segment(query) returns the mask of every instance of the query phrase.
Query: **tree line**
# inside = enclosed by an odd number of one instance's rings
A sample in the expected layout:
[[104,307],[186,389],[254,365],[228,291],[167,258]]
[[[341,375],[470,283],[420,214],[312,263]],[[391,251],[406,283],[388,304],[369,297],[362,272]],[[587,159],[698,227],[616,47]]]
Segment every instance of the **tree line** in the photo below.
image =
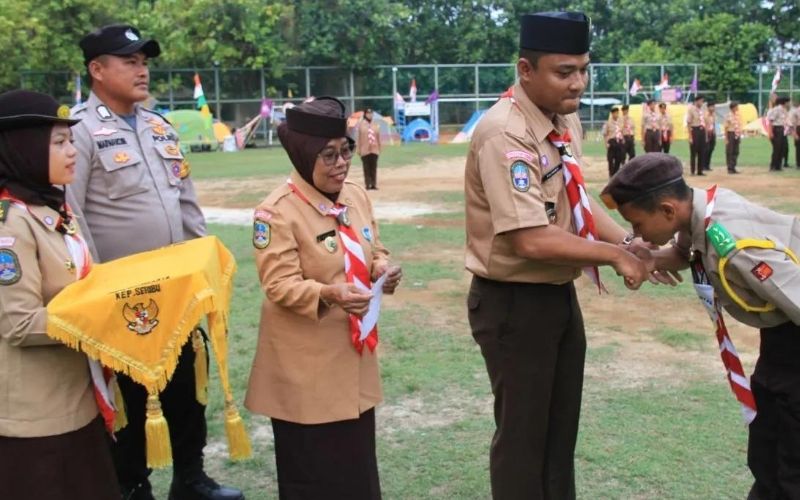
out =
[[115,22],[130,22],[162,44],[163,54],[153,65],[165,67],[204,68],[216,63],[223,67],[263,68],[277,77],[286,66],[327,65],[361,68],[382,64],[463,63],[500,63],[513,61],[517,49],[519,18],[523,13],[553,10],[581,10],[591,17],[593,35],[592,60],[596,62],[701,63],[701,88],[721,93],[746,91],[755,84],[752,66],[760,62],[800,60],[800,3],[795,0],[673,0],[658,2],[639,0],[294,0],[121,0],[116,3],[98,0],[0,0],[0,89],[5,90],[19,86],[21,71],[80,71],[84,67],[77,41],[92,28]]

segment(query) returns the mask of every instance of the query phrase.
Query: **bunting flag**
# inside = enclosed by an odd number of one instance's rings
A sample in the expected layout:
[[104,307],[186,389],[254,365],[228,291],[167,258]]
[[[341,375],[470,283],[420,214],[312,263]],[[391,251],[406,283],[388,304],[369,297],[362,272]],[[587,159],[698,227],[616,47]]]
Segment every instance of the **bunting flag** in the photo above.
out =
[[781,80],[781,70],[780,66],[776,68],[776,71],[773,77],[771,88],[771,92],[774,93],[776,92]]
[[263,118],[269,118],[271,115],[273,107],[273,100],[264,98],[262,101],[260,111],[260,116]]
[[400,93],[396,92],[395,95],[394,100],[394,104],[396,109],[401,109],[403,108],[405,103],[404,99]]
[[642,88],[642,86],[639,79],[635,79],[631,85],[630,87],[629,94],[632,96],[636,96],[641,88]]
[[437,90],[434,90],[428,97],[425,101],[425,104],[431,104],[439,100],[439,94]]
[[670,84],[669,83],[669,77],[667,73],[664,73],[661,80],[659,84],[654,86],[654,89],[659,91],[664,89],[669,88]]
[[697,93],[698,89],[698,81],[696,76],[694,76],[689,89],[690,93]]
[[417,90],[415,79],[412,78],[412,79],[409,92],[411,102],[416,102]]
[[193,97],[196,101],[196,106],[200,111],[201,115],[205,118],[209,120],[211,119],[211,113],[205,97],[200,78],[199,74],[195,73],[194,77],[194,81],[195,85],[194,90]]

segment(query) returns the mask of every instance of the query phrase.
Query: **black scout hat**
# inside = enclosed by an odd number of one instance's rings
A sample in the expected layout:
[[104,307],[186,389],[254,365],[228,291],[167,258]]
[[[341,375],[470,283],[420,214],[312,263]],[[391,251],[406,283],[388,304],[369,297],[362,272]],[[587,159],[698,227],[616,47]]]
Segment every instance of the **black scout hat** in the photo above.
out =
[[584,54],[588,52],[591,40],[590,28],[591,24],[590,19],[585,14],[577,12],[543,12],[539,13],[523,15],[520,22],[520,37],[519,48],[548,53],[571,54]]
[[14,90],[0,94],[0,130],[8,130],[34,127],[57,123],[61,123],[72,126],[81,120],[70,119],[70,111],[68,106],[64,105],[59,106],[58,102],[53,97],[42,93],[24,90]]
[[86,35],[79,43],[84,55],[84,63],[88,64],[91,60],[101,55],[130,55],[141,51],[149,58],[154,58],[160,55],[160,46],[157,41],[150,39],[142,39],[139,30],[133,26],[124,24],[115,24],[102,27]]
[[347,126],[347,120],[345,116],[345,105],[336,98],[324,96],[286,110],[286,122],[289,129],[307,135],[332,139],[346,136]]
[[624,204],[635,200],[683,180],[683,167],[679,159],[674,156],[663,153],[649,153],[637,156],[624,165],[611,179],[601,193],[600,197],[609,209],[615,209]]

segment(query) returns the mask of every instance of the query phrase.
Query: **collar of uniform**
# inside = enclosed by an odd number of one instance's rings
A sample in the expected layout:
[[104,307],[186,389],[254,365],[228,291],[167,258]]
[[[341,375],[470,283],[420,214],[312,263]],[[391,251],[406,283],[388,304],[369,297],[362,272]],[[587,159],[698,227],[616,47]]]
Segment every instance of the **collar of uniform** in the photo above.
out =
[[[302,192],[314,209],[318,211],[322,216],[327,216],[329,210],[334,204],[331,200],[326,197],[314,187],[307,183],[296,171],[292,171],[290,178],[292,183]],[[351,205],[352,201],[348,194],[349,189],[347,183],[345,183],[337,201],[341,205]]]
[[555,123],[544,114],[537,105],[534,104],[527,95],[519,82],[514,85],[513,96],[522,112],[529,124],[529,128],[533,134],[537,142],[541,143],[547,141],[547,136],[554,130],[560,134],[567,128],[562,116],[557,114],[555,116]]
[[55,231],[60,217],[59,213],[48,206],[40,205],[27,205],[28,211],[44,226],[51,231]]
[[[115,127],[130,130],[135,132],[125,120],[121,118],[92,92],[91,91],[88,99],[87,99],[86,104],[87,110],[100,120],[103,123],[113,123]],[[108,119],[103,119],[98,112],[98,106],[104,106],[112,116]],[[138,119],[140,116],[140,107],[138,103],[134,105],[134,113],[137,117],[137,127],[138,125]]]
[[691,217],[690,228],[692,247],[701,251],[705,251],[706,242],[705,225],[705,213],[707,204],[706,197],[707,190],[703,189],[693,188],[693,201],[692,205],[693,209]]

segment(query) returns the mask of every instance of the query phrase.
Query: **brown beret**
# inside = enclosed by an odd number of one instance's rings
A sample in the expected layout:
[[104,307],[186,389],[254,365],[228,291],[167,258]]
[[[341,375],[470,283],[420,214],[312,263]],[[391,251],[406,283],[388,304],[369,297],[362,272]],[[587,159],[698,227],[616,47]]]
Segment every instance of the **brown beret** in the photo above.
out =
[[663,153],[649,153],[637,156],[624,165],[610,180],[601,193],[600,197],[609,209],[613,209],[670,185],[679,182],[683,177],[683,166],[679,159],[674,156]]

